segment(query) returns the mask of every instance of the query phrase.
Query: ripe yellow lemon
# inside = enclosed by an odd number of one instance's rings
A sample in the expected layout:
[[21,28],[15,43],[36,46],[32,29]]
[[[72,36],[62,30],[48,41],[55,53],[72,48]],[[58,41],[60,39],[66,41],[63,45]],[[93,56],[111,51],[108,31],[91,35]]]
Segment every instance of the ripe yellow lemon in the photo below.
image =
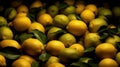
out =
[[64,0],[65,3],[67,3],[67,5],[74,5],[75,1],[73,0]]
[[83,20],[88,24],[89,22],[95,18],[95,14],[90,10],[89,9],[85,9],[85,10],[81,12],[80,16],[82,19]]
[[0,26],[7,26],[7,20],[4,18],[6,17],[0,16]]
[[13,26],[15,29],[16,30],[20,32],[22,32],[26,30],[30,27],[31,23],[31,21],[28,17],[24,16],[22,17],[18,17],[13,20]]
[[85,33],[87,30],[87,25],[85,24],[86,23],[80,20],[73,20],[71,21],[70,21],[66,27],[67,30],[71,33],[76,36],[82,36],[84,33],[85,35]]
[[0,43],[0,47],[4,48],[5,47],[10,47],[8,46],[13,47],[14,47],[18,49],[21,49],[21,45],[15,40],[9,39],[4,39],[6,40],[2,40]]
[[31,65],[27,60],[23,59],[18,59],[16,60],[12,63],[12,67],[31,67]]
[[116,54],[117,50],[114,45],[113,45],[109,43],[103,43],[99,44],[95,49],[95,52],[98,57],[103,58],[114,58]]
[[80,3],[81,4],[77,4],[76,7],[76,14],[81,14],[81,12],[85,9],[85,5]]
[[0,55],[0,67],[6,67],[7,64],[6,61],[5,57],[2,55]]
[[16,9],[18,13],[22,13],[20,12],[24,13],[28,13],[29,10],[27,6],[22,4],[21,5],[16,8],[18,9]]
[[71,48],[75,49],[79,52],[80,56],[83,56],[84,52],[84,46],[78,43],[74,43],[76,44],[72,44],[69,48]]
[[94,12],[96,16],[98,12],[98,9],[96,5],[94,4],[89,4],[87,5],[86,5],[85,9],[88,9]]
[[41,54],[42,50],[44,50],[44,46],[42,42],[37,39],[33,38],[29,38],[27,39],[22,43],[22,47],[24,51],[28,54],[32,56],[35,56]]
[[49,67],[65,67],[62,63],[56,62],[57,63],[52,63],[47,66]]
[[51,15],[46,13],[39,15],[37,19],[38,22],[45,26],[47,25],[51,25],[53,23],[53,19]]
[[16,17],[22,17],[27,16],[27,13],[19,12],[21,13],[17,13]]
[[38,8],[43,6],[42,2],[39,0],[35,0],[30,6],[30,8]]
[[48,42],[46,46],[46,51],[50,53],[51,55],[58,56],[61,50],[65,48],[65,45],[60,41],[56,40],[52,40]]
[[36,29],[44,33],[45,33],[45,29],[43,25],[37,22],[33,22],[28,29],[28,32],[32,32],[31,31]]
[[28,61],[30,64],[34,61],[36,60],[32,57],[28,55],[22,55],[18,58],[21,59],[23,59]]
[[119,67],[118,63],[113,59],[109,58],[104,58],[106,59],[102,59],[98,64],[98,67]]

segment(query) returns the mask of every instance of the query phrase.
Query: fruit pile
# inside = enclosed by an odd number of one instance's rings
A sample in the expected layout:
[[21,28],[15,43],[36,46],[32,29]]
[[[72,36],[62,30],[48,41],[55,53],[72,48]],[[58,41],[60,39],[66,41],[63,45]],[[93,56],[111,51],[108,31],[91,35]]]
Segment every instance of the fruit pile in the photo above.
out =
[[[120,65],[120,9],[119,0],[115,2],[114,1],[110,1],[94,0],[93,1],[89,0],[35,0],[31,1],[27,0],[11,0],[7,3],[5,3],[9,0],[2,0],[2,2],[0,2],[0,67],[119,67]],[[115,5],[112,4],[115,3]]]

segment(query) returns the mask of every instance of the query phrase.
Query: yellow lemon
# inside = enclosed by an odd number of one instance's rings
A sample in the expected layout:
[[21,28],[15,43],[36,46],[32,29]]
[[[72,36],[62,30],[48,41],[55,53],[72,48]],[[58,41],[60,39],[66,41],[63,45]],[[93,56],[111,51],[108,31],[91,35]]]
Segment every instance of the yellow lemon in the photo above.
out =
[[42,2],[39,0],[35,0],[30,6],[30,8],[38,8],[43,6]]
[[31,23],[31,21],[28,17],[24,16],[22,17],[18,17],[13,20],[13,26],[15,29],[16,30],[20,32],[22,32],[26,30],[30,27]]
[[7,40],[2,40],[0,43],[0,47],[4,48],[5,47],[9,47],[7,46],[18,48],[16,49],[21,49],[21,45],[15,40],[9,39],[5,39]]
[[28,29],[28,32],[32,32],[31,31],[36,29],[44,33],[45,33],[45,29],[43,25],[37,22],[33,22]]
[[22,13],[20,12],[24,13],[28,13],[29,10],[27,6],[22,4],[22,6],[21,4],[18,8],[17,6],[17,9],[16,9],[18,13]]
[[2,55],[0,55],[0,67],[6,67],[7,64],[6,61],[5,57]]
[[42,42],[37,39],[33,38],[30,38],[26,39],[24,42],[23,40],[22,46],[23,50],[28,54],[32,56],[35,56],[41,54],[42,50],[44,50],[44,46]]
[[40,23],[45,26],[47,25],[51,25],[53,23],[53,19],[50,14],[45,13],[43,14],[38,16],[37,21]]
[[61,63],[55,62],[57,63],[52,63],[47,66],[49,67],[66,67]]
[[80,3],[81,4],[77,4],[76,7],[76,14],[81,14],[81,12],[85,9],[85,5]]
[[65,45],[60,41],[56,40],[53,40],[49,41],[46,45],[46,51],[50,53],[51,55],[58,56],[61,50],[65,48]]
[[85,24],[86,23],[80,20],[73,20],[71,21],[70,21],[66,27],[67,30],[71,33],[76,36],[80,36],[84,35],[87,30],[87,25]]

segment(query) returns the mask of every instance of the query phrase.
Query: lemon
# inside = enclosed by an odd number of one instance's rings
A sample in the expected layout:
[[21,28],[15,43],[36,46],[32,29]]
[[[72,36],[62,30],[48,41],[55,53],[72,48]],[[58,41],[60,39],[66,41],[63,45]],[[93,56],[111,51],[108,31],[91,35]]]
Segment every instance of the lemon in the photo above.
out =
[[120,42],[120,37],[116,35],[115,35],[108,37],[105,41],[106,43],[110,43],[114,45],[115,47],[117,43]]
[[82,3],[78,4],[76,4],[76,14],[81,14],[81,12],[85,9],[85,5]]
[[112,44],[108,43],[102,43],[98,45],[95,49],[95,53],[98,57],[103,58],[114,58],[117,52],[117,50]]
[[46,51],[52,55],[54,56],[58,56],[61,51],[61,50],[65,48],[65,46],[61,41],[57,40],[53,40],[49,41],[46,45]]
[[120,64],[120,52],[118,52],[115,57],[116,62],[119,64]]
[[27,16],[27,13],[19,12],[21,13],[17,13],[16,16],[17,17],[22,17]]
[[113,59],[109,58],[104,58],[106,59],[102,59],[98,64],[99,67],[119,67],[118,63]]
[[79,52],[75,49],[71,48],[65,48],[61,50],[59,56],[60,58],[69,59],[78,59],[80,56]]
[[71,21],[70,21],[66,27],[67,30],[71,33],[76,36],[80,36],[84,35],[87,30],[87,25],[85,24],[86,23],[80,20],[73,20]]
[[95,14],[90,10],[89,9],[85,9],[85,10],[81,12],[80,16],[82,19],[83,20],[88,24],[88,23],[94,19],[95,19]]
[[99,32],[97,31],[101,28],[99,27],[105,26],[109,25],[108,24],[105,20],[100,18],[95,18],[97,19],[92,19],[94,20],[90,21],[88,28],[89,26],[89,31],[91,32],[95,32],[93,33],[97,32]]
[[64,0],[65,3],[67,3],[67,5],[72,6],[70,5],[74,5],[75,1],[73,0]]
[[66,33],[62,35],[57,39],[60,41],[64,43],[65,47],[68,47],[77,42],[75,37],[71,34],[70,33]]
[[47,66],[49,67],[66,67],[61,63],[55,62],[57,63],[52,63]]
[[74,14],[75,14],[75,10],[76,10],[75,6],[69,6],[65,8],[63,12],[65,15]]
[[14,27],[16,31],[21,32],[25,31],[29,28],[31,24],[31,20],[26,16],[21,16],[23,17],[16,17],[13,21],[13,27]]
[[51,28],[50,28],[47,33],[48,40],[58,39],[57,38],[57,33],[55,32],[62,30],[60,27],[55,27],[55,26]]
[[52,25],[53,23],[53,19],[51,15],[47,13],[45,13],[40,15],[39,15],[37,19],[37,21],[43,25],[43,26]]
[[0,47],[4,48],[5,47],[10,47],[8,46],[13,47],[14,47],[18,49],[21,49],[21,45],[15,40],[9,39],[4,39],[6,40],[2,40],[0,43]]
[[43,25],[37,22],[33,22],[28,29],[28,32],[32,32],[31,31],[36,29],[44,33],[45,33],[45,29]]
[[120,15],[120,7],[118,6],[116,6],[112,8],[112,11],[115,17],[119,17]]
[[13,60],[12,67],[31,67],[31,65],[27,60],[23,59],[18,59],[14,61]]
[[98,13],[98,9],[96,5],[94,4],[87,4],[85,8],[85,9],[89,9],[89,10],[93,11],[93,14],[94,12],[96,16]]
[[62,14],[60,14],[56,15],[53,19],[53,24],[58,27],[65,28],[68,23],[69,23],[69,19],[66,15]]
[[26,39],[24,42],[23,40],[22,46],[23,50],[28,54],[32,56],[35,56],[41,54],[42,50],[44,50],[44,46],[42,42],[37,39],[33,38],[30,38]]
[[43,6],[42,2],[39,0],[35,0],[34,3],[33,1],[31,5],[30,3],[30,8],[38,8]]
[[27,60],[31,65],[33,61],[36,61],[34,58],[28,55],[22,55],[18,58],[21,59]]
[[7,64],[6,61],[5,57],[2,55],[0,55],[0,67],[6,67]]
[[1,27],[0,28],[0,32],[1,30],[0,35],[0,39],[13,39],[13,32],[9,27],[3,26]]
[[98,10],[98,15],[108,16],[112,16],[112,11],[110,9],[103,7],[99,7]]
[[52,5],[48,7],[48,13],[53,17],[57,15],[59,11],[59,9],[56,5]]
[[23,1],[21,0],[14,0],[10,3],[11,5],[11,6],[16,8],[17,7],[22,4]]
[[84,40],[84,44],[85,48],[92,47],[90,46],[95,47],[97,46],[97,45],[101,43],[99,34],[97,33],[87,33],[85,36]]
[[74,43],[76,44],[72,44],[69,48],[71,48],[76,49],[79,53],[80,56],[83,56],[84,55],[84,51],[85,49],[83,45],[78,43]]
[[24,13],[28,13],[29,10],[27,6],[23,4],[19,5],[21,6],[18,6],[16,10],[17,10],[17,13],[22,13],[20,12]]
[[7,20],[2,16],[0,16],[0,26],[7,26]]
[[53,63],[60,62],[60,59],[59,58],[55,56],[51,56],[46,63],[46,66],[48,66]]
[[77,18],[75,14],[69,14],[68,17],[70,21],[72,20],[76,20]]

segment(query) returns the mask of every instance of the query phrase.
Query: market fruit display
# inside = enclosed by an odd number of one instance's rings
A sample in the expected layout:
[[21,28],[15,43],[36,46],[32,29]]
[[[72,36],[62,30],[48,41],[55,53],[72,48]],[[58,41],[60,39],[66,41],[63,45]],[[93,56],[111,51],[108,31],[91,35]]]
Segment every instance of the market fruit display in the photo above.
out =
[[96,0],[90,1],[92,0],[1,0],[0,5],[0,67],[120,67],[120,4],[119,6],[120,1],[118,0],[113,1]]

